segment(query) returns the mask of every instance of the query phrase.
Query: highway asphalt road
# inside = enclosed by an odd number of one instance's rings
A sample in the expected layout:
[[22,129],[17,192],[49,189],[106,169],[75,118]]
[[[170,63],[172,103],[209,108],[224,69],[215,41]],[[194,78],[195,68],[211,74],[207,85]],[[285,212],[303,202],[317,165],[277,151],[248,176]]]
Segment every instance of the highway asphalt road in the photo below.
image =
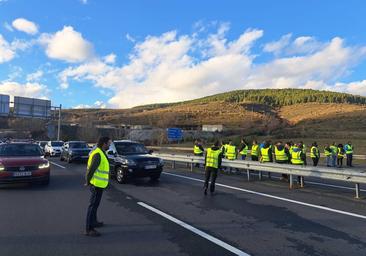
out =
[[90,194],[87,188],[83,187],[85,164],[76,163],[68,164],[51,157],[52,165],[51,181],[48,187],[23,185],[24,184],[0,187],[0,256],[67,255],[234,255],[366,255],[366,199],[353,199],[354,193],[350,188],[351,184],[331,183],[337,187],[322,185],[327,181],[313,180],[306,180],[306,188],[289,190],[287,183],[276,179],[260,181],[254,179],[250,182],[246,181],[246,175],[219,175],[216,194],[204,196],[203,191],[203,169],[196,169],[193,173],[181,167],[171,171],[167,165],[159,183],[152,183],[147,179],[136,180],[122,185],[113,181],[104,194],[99,211],[99,219],[107,225],[99,230],[103,236],[96,238],[83,236],[86,210]]

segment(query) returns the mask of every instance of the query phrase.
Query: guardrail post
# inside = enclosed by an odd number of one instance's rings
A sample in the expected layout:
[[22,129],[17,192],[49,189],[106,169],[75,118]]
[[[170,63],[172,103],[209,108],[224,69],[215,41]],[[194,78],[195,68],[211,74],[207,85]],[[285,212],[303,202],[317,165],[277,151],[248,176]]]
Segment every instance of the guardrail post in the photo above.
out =
[[355,198],[358,199],[360,198],[360,188],[359,183],[356,183],[355,186],[355,194],[356,192]]
[[268,172],[268,179],[271,179],[271,174],[272,173]]
[[293,189],[293,176],[294,175],[290,174],[290,179],[289,188],[292,189]]
[[191,172],[193,172],[193,162],[192,160],[190,168]]
[[304,186],[304,177],[302,176],[300,176],[300,187],[303,188]]
[[259,180],[262,180],[262,171],[259,171]]
[[251,170],[247,169],[247,180],[250,181],[250,171]]
[[175,169],[175,161],[173,161],[172,164],[172,169]]

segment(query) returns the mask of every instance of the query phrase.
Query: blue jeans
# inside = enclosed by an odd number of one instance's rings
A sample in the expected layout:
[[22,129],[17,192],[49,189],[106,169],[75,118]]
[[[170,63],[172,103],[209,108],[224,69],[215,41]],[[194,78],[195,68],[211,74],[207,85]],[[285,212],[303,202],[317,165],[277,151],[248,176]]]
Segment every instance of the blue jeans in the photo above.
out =
[[86,231],[89,231],[93,229],[95,227],[93,227],[97,222],[97,210],[99,206],[102,197],[103,191],[103,189],[101,188],[96,187],[92,185],[90,185],[91,196],[87,213],[86,226]]
[[246,159],[246,155],[241,155],[241,159],[244,160]]
[[326,166],[332,166],[331,163],[331,156],[327,156],[326,159]]
[[337,156],[336,155],[332,155],[332,167],[335,167],[336,165]]

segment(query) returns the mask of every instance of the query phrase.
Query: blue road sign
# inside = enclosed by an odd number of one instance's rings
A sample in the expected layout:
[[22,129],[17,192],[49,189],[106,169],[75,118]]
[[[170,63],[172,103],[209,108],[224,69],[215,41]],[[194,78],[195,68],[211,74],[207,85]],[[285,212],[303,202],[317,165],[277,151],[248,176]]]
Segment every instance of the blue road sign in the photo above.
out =
[[168,140],[181,140],[183,136],[183,134],[182,129],[178,128],[168,128],[167,130],[167,134]]

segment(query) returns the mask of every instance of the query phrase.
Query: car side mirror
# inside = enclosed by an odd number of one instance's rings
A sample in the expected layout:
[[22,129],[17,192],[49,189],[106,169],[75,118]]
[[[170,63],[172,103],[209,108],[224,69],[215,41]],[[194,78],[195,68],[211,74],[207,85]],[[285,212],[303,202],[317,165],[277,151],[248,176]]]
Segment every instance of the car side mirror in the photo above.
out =
[[148,154],[152,154],[153,152],[153,150],[151,148],[148,152]]

